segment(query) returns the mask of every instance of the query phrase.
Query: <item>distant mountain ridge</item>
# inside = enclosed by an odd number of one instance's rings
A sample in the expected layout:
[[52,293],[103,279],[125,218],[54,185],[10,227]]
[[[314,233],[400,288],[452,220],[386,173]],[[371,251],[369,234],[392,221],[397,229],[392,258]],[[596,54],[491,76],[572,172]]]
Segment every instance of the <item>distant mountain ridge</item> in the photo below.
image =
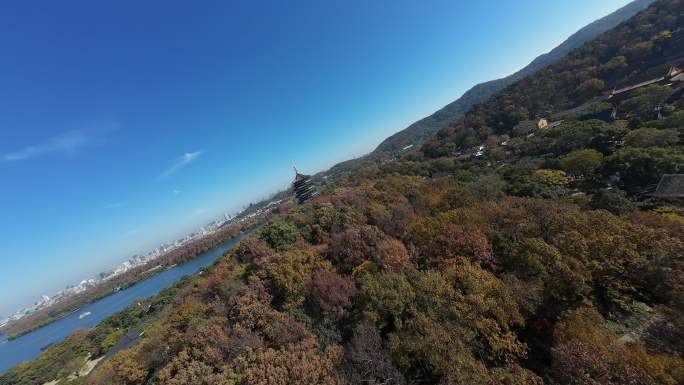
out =
[[535,58],[530,64],[513,74],[506,77],[478,84],[467,91],[459,98],[431,115],[414,123],[405,129],[387,138],[369,155],[374,158],[394,155],[410,144],[419,145],[451,122],[461,117],[474,105],[486,100],[497,92],[519,80],[534,73],[561,58],[574,49],[615,27],[649,6],[655,0],[635,0],[614,12],[583,27],[552,50]]
[[456,100],[431,115],[412,124],[407,128],[392,135],[379,144],[373,152],[361,158],[344,162],[332,168],[339,169],[367,159],[374,160],[393,157],[410,145],[418,146],[434,135],[437,131],[463,116],[474,105],[485,101],[494,94],[517,81],[555,62],[574,49],[595,38],[625,21],[646,8],[656,0],[635,0],[610,14],[587,25],[576,32],[559,45],[550,51],[539,56],[525,67],[509,76],[475,85]]

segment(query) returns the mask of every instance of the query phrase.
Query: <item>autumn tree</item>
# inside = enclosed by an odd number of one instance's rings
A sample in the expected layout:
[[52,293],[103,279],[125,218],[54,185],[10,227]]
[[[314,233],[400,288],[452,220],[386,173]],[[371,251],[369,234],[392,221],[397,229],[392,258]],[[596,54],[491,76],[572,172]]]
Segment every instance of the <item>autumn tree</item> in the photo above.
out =
[[354,330],[354,334],[346,349],[346,354],[347,362],[345,372],[351,384],[388,385],[401,385],[406,384],[406,380],[400,371],[396,367],[393,362],[389,352],[379,330],[371,323],[367,321],[363,321],[358,324]]
[[377,259],[378,265],[382,267],[383,269],[391,271],[400,270],[410,265],[410,260],[406,248],[402,242],[396,239],[390,238],[380,240],[377,246]]
[[279,349],[268,349],[257,354],[253,362],[250,362],[245,374],[246,383],[252,385],[309,385],[313,384],[328,385],[343,384],[338,371],[343,355],[343,350],[338,346],[330,346],[324,351],[320,351],[318,343],[315,339],[308,339],[301,342],[284,346]]
[[355,288],[354,284],[350,279],[332,271],[321,270],[317,270],[312,274],[309,286],[309,296],[312,302],[317,308],[323,317],[332,321],[336,321],[345,315],[350,309],[352,304],[351,299],[355,292]]
[[330,262],[322,258],[318,251],[312,248],[306,249],[299,249],[282,252],[275,255],[272,264],[268,266],[267,273],[267,283],[270,287],[276,303],[286,309],[292,309],[303,304],[305,299],[307,287],[313,272],[319,270],[331,270]]
[[137,350],[134,348],[122,351],[118,353],[104,364],[104,367],[99,370],[97,374],[91,381],[92,384],[99,385],[136,385],[141,383],[148,374],[148,369],[144,367],[142,363],[137,358]]
[[462,224],[446,223],[429,241],[419,248],[419,257],[421,262],[427,266],[435,266],[447,260],[459,257],[464,257],[476,263],[488,264],[492,263],[492,250],[486,235],[476,226],[469,224]]
[[599,384],[603,385],[632,384],[644,385],[657,384],[675,384],[684,379],[684,372],[681,368],[684,363],[681,359],[649,354],[639,343],[629,345],[622,343],[603,326],[604,318],[593,309],[585,307],[566,312],[556,328],[554,337],[556,342],[553,352],[553,376],[560,384]]
[[361,263],[365,260],[369,260],[373,258],[374,252],[380,240],[384,238],[382,233],[376,226],[365,226],[359,227],[350,227],[339,233],[333,234],[329,255],[334,264],[341,270],[345,272],[350,272],[353,268]]

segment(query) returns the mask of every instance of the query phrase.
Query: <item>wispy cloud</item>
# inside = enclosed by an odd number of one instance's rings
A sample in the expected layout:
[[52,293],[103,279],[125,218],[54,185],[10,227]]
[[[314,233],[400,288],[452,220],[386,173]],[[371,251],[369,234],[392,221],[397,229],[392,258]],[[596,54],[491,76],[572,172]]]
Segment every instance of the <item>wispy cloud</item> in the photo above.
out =
[[4,154],[2,158],[6,161],[18,161],[36,157],[55,152],[71,152],[80,147],[85,146],[88,142],[88,137],[83,132],[76,130],[72,130],[47,139],[42,142],[11,152]]
[[142,229],[140,228],[134,228],[136,229],[132,229],[125,232],[123,234],[124,237],[130,237],[138,234],[142,232]]
[[172,192],[173,195],[178,195],[182,192],[180,190],[176,189],[175,188]]
[[105,208],[110,209],[112,209],[124,207],[127,205],[127,202],[122,201],[120,202],[114,202],[109,204],[105,206]]
[[157,177],[157,181],[162,181],[168,178],[182,168],[188,164],[198,159],[203,152],[203,150],[197,150],[199,151],[185,153],[180,159],[175,162],[172,166]]
[[91,145],[97,144],[102,142],[106,133],[110,131],[118,128],[118,124],[113,124],[110,126],[87,131],[83,130],[70,130],[45,139],[39,142],[14,151],[8,152],[2,155],[2,161],[20,161],[38,157],[54,153],[72,153],[80,148]]

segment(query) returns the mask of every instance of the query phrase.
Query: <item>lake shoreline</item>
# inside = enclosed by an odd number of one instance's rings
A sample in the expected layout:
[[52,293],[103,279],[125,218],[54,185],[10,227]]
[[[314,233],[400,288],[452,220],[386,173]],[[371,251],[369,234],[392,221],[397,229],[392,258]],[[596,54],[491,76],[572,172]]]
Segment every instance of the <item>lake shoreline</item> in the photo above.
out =
[[[92,312],[88,317],[79,318],[79,312],[71,312],[67,315],[30,332],[9,340],[6,336],[0,337],[0,375],[22,363],[36,360],[45,352],[49,351],[52,346],[60,343],[75,331],[81,329],[92,329],[109,317],[120,312],[133,302],[145,300],[155,295],[166,288],[173,285],[185,277],[195,275],[213,264],[258,228],[257,224],[199,254],[194,258],[167,269],[156,269],[152,275],[139,281],[125,289],[120,290],[80,308],[84,312]],[[49,345],[49,349],[42,349]]]
[[[140,282],[150,278],[175,267],[179,263],[167,264],[167,258],[174,250],[148,263],[135,268],[134,277],[126,279],[125,277],[118,278],[121,283],[104,282],[99,286],[74,296],[37,312],[23,320],[18,320],[14,323],[9,324],[0,329],[0,336],[5,336],[7,341],[12,341],[36,330],[61,320],[98,301],[119,291],[128,289]],[[189,248],[208,239],[214,242],[213,246],[203,250],[197,250],[192,257],[184,259],[181,263],[189,262],[217,246],[241,236],[254,230],[260,223],[259,218],[245,223],[236,223],[228,226],[222,232],[218,231],[182,247]],[[59,306],[65,306],[65,308],[58,311],[56,315],[48,316],[52,309]],[[22,327],[21,323],[29,323]],[[32,315],[36,320],[31,320]]]
[[[137,280],[132,282],[127,286],[120,286],[116,289],[105,292],[103,295],[99,295],[85,302],[78,308],[47,320],[43,323],[37,324],[33,327],[24,329],[18,332],[4,335],[0,333],[0,336],[5,336],[6,341],[11,341],[24,335],[65,318],[96,302],[121,290],[124,290],[134,286],[140,282],[153,277],[158,274],[164,271],[176,267],[175,266],[170,266],[160,269],[153,270],[154,274],[141,275]],[[225,242],[231,241],[229,239]],[[156,266],[162,266],[161,264]],[[188,262],[192,260],[191,258]]]

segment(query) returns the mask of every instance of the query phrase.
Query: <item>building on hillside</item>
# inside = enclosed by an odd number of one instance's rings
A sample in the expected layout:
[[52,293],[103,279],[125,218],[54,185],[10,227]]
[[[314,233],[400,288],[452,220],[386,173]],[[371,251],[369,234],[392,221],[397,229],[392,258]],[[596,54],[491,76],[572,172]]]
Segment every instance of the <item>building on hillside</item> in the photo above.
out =
[[672,64],[668,69],[664,76],[662,76],[646,80],[639,83],[623,87],[619,89],[614,89],[609,96],[609,99],[625,99],[631,95],[632,91],[654,84],[659,84],[669,86],[684,81],[684,71]]
[[616,119],[618,114],[618,106],[620,102],[631,97],[634,91],[650,85],[658,84],[666,86],[676,86],[681,85],[684,81],[684,71],[677,67],[678,66],[671,65],[665,75],[647,80],[618,89],[614,89],[608,97],[608,99],[612,102],[613,106],[611,114],[611,119]]
[[665,77],[669,83],[665,85],[668,85],[684,81],[684,71],[674,66],[671,66],[667,73]]
[[319,194],[316,188],[313,184],[310,175],[301,174],[298,169],[294,166],[295,175],[295,179],[293,183],[293,188],[297,199],[299,204],[301,204],[316,196],[320,195]]
[[543,118],[540,118],[537,124],[537,128],[539,129],[543,129],[547,127],[548,126],[548,122],[547,119]]
[[565,120],[556,120],[558,121],[554,121],[548,124],[547,128],[553,128],[558,126],[562,124]]
[[661,178],[655,190],[651,195],[651,196],[663,198],[684,198],[684,174],[664,174]]
[[528,120],[524,120],[517,123],[512,129],[513,136],[517,136],[528,135],[536,131],[541,130],[552,128],[562,124],[564,120],[549,121],[549,119],[545,118],[539,118],[541,119]]

